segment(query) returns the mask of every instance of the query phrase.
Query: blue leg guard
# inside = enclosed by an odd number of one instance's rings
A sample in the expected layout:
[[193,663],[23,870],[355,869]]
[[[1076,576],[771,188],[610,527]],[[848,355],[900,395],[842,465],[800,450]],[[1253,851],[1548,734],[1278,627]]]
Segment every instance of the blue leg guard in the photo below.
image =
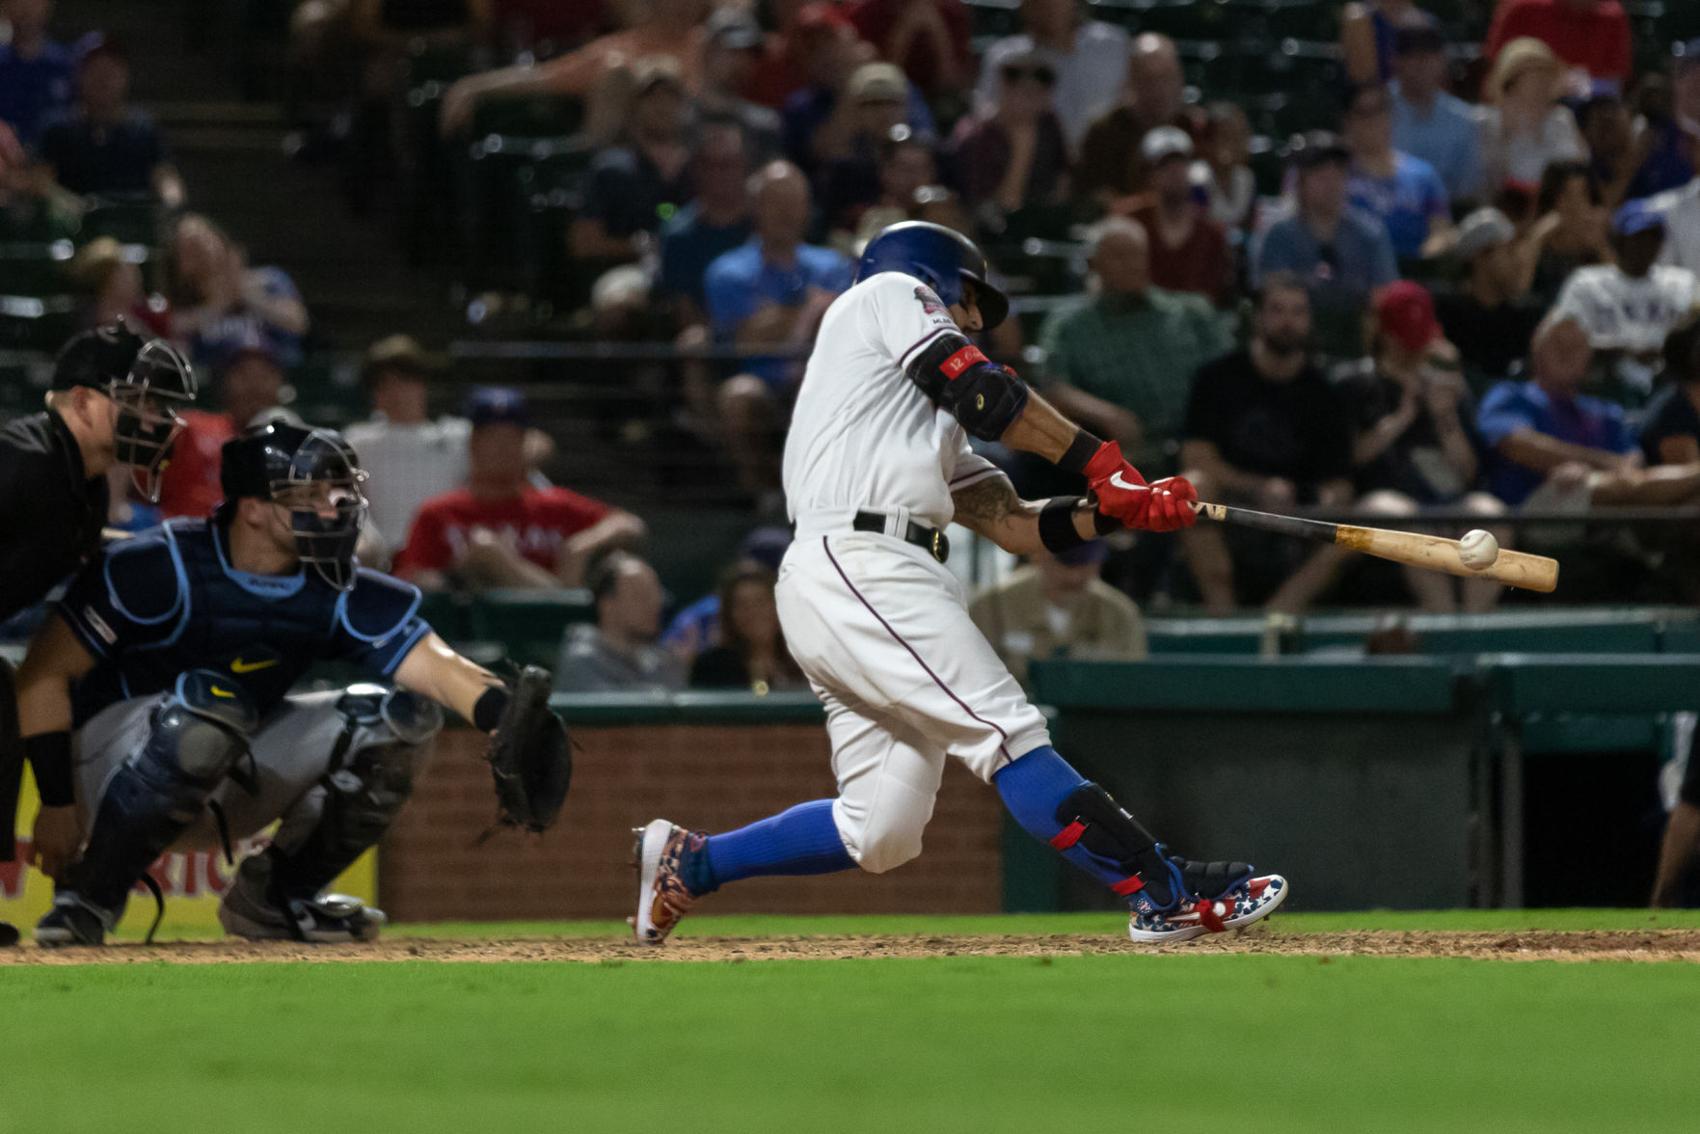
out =
[[1086,780],[1049,745],[1026,753],[994,774],[993,780],[1008,811],[1028,833],[1058,850],[1066,860],[1106,885],[1133,906],[1149,905],[1158,911],[1173,906],[1183,893],[1180,871],[1152,836],[1099,786]]
[[753,876],[822,874],[852,869],[856,864],[845,848],[832,815],[832,800],[819,800],[797,805],[786,811],[731,832],[710,836],[699,851],[688,853],[681,865],[682,880],[695,896],[708,893],[726,883]]
[[87,847],[60,887],[110,916],[109,927],[122,912],[129,891],[150,864],[199,817],[209,795],[228,774],[246,748],[246,736],[256,722],[250,702],[229,680],[202,670],[180,677],[176,694],[154,709],[148,740],[111,776],[94,818]]

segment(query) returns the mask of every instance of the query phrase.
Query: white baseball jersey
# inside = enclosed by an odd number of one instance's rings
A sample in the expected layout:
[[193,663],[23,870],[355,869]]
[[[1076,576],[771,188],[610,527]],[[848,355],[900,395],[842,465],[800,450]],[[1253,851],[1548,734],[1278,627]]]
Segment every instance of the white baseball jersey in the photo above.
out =
[[946,411],[937,408],[905,374],[904,366],[942,334],[960,332],[940,299],[922,280],[888,271],[857,284],[841,295],[826,311],[798,395],[784,451],[783,484],[790,516],[804,530],[821,520],[864,508],[893,512],[904,510],[926,525],[943,529],[954,515],[950,492],[999,473],[993,464],[970,451],[966,432]]
[[1670,332],[1685,321],[1700,303],[1700,279],[1684,268],[1656,264],[1645,277],[1631,278],[1614,264],[1577,268],[1565,283],[1556,303],[1556,313],[1574,319],[1583,327],[1594,350],[1619,349],[1642,355],[1659,351]]
[[[906,378],[903,367],[936,338],[957,329],[939,297],[917,278],[884,272],[852,287],[828,308],[800,390],[785,450],[784,487],[798,534],[781,567],[775,599],[789,649],[825,704],[839,794],[832,813],[848,853],[868,872],[886,871],[918,855],[947,754],[959,758],[984,781],[1015,759],[1049,742],[1045,722],[967,614],[962,583],[927,551],[896,537],[908,518],[941,529],[954,515],[951,492],[1002,473],[970,451],[965,431]],[[889,519],[885,532],[856,532],[851,522],[859,509],[880,512]]]

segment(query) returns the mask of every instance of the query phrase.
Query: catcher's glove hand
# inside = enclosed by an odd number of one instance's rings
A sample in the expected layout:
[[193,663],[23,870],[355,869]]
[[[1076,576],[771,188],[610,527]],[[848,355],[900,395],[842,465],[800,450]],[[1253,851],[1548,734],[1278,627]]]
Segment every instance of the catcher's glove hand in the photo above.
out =
[[547,707],[553,677],[547,669],[529,665],[521,670],[493,735],[488,755],[499,805],[498,824],[540,833],[554,824],[568,792],[572,769],[571,749],[564,721]]

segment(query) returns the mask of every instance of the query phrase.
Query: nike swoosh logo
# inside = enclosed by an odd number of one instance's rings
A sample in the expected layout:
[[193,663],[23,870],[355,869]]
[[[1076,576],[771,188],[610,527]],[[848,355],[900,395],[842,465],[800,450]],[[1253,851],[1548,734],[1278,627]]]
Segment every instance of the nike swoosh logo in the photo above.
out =
[[224,689],[214,684],[210,686],[210,690],[215,697],[234,699],[236,695],[234,692]]
[[1109,479],[1109,483],[1113,486],[1125,490],[1145,489],[1148,486],[1131,484],[1122,479],[1120,472],[1116,471]]
[[246,662],[239,657],[233,661],[229,667],[232,672],[239,675],[249,673],[278,665],[278,659],[268,659],[252,662]]

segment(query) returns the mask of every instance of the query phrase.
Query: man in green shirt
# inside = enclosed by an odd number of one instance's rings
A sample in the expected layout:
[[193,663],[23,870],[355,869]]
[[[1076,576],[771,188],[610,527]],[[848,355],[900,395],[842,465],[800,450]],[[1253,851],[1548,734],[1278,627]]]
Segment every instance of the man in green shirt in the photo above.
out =
[[1098,287],[1081,305],[1052,313],[1041,330],[1040,342],[1045,354],[1042,391],[1059,409],[1098,435],[1120,442],[1130,460],[1163,476],[1177,470],[1178,437],[1184,420],[1191,376],[1201,365],[1228,352],[1233,346],[1223,318],[1203,297],[1164,290],[1149,283],[1149,241],[1143,226],[1128,218],[1110,218],[1095,226],[1088,238],[1089,261]]

